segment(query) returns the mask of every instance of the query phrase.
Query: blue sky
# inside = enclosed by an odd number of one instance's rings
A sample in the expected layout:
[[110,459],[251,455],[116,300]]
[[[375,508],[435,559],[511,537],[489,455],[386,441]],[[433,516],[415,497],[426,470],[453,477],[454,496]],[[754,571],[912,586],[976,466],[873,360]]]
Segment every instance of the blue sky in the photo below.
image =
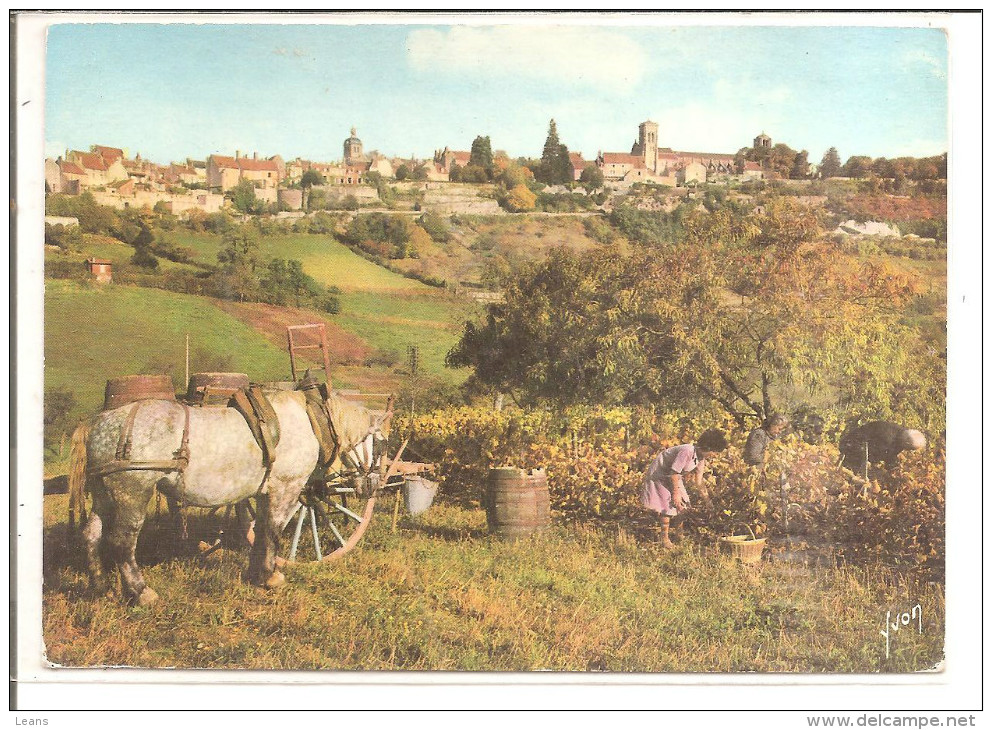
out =
[[947,151],[947,42],[941,29],[854,27],[714,27],[519,25],[201,25],[177,24],[61,24],[49,29],[46,65],[46,155],[98,144],[117,146],[157,162],[241,151],[328,161],[341,158],[342,142],[354,125],[366,148],[392,155],[427,157],[437,148],[468,149],[476,135],[490,135],[493,147],[517,156],[540,156],[550,117],[556,120],[562,142],[591,159],[598,151],[629,151],[639,123],[649,118],[659,124],[659,144],[686,151],[734,152],[762,131],[819,161],[828,147],[836,146],[843,160],[854,154],[889,157],[934,155]]

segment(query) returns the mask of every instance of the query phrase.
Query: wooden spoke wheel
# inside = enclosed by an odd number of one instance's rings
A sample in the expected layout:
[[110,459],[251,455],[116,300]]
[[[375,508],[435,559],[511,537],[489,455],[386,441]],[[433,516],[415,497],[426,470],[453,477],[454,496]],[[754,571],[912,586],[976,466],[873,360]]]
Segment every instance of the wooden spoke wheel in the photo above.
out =
[[285,555],[284,562],[331,562],[349,552],[363,537],[373,518],[377,497],[371,488],[365,493],[339,480],[309,485],[302,495],[298,506],[284,530],[283,541]]

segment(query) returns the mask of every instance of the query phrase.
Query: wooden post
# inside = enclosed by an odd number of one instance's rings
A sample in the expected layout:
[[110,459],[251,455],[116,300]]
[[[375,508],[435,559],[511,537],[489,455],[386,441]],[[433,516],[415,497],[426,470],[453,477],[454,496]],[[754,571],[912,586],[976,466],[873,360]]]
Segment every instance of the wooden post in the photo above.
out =
[[401,499],[400,489],[398,489],[395,496],[391,530],[392,534],[396,532],[398,519],[399,506]]

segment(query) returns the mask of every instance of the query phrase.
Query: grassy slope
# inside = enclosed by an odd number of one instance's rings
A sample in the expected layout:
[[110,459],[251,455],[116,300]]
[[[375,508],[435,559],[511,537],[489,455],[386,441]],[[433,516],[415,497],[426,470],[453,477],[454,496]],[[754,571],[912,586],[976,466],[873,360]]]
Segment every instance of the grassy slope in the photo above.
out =
[[[260,237],[260,246],[262,258],[275,257],[301,260],[305,272],[323,284],[338,286],[342,291],[342,312],[332,320],[376,349],[392,351],[404,359],[407,346],[419,346],[425,371],[455,382],[462,380],[465,374],[444,369],[444,357],[460,336],[463,321],[467,318],[470,307],[463,302],[451,299],[436,289],[391,272],[360,257],[330,236],[302,235]],[[179,244],[193,249],[201,261],[214,263],[221,244],[219,235],[172,232],[171,236]]]
[[[174,547],[144,548],[143,575],[163,599],[153,609],[127,608],[118,597],[88,595],[79,553],[67,548],[65,534],[66,496],[47,497],[44,635],[49,660],[68,665],[117,665],[271,669],[688,672],[904,672],[928,669],[943,659],[944,603],[940,586],[911,584],[877,568],[869,571],[766,562],[748,569],[717,556],[706,546],[688,544],[667,555],[651,543],[639,543],[622,531],[556,526],[544,536],[513,543],[489,538],[483,511],[440,504],[419,518],[404,518],[397,533],[389,531],[390,498],[361,546],[333,566],[309,564],[287,567],[288,586],[272,594],[245,584],[240,577],[248,558],[244,552],[228,551],[211,561],[175,557]],[[879,632],[887,610],[902,611],[919,601],[924,609],[924,632],[902,631],[893,636],[889,661]]]
[[250,373],[257,380],[276,380],[288,377],[289,365],[286,354],[253,329],[217,308],[209,299],[138,287],[89,287],[70,282],[48,280],[46,284],[45,309],[45,388],[66,387],[73,390],[83,412],[91,412],[102,407],[104,385],[107,378],[145,372],[171,372],[178,388],[182,386],[185,357],[185,335],[191,334],[192,371],[215,369],[222,364],[225,369]]

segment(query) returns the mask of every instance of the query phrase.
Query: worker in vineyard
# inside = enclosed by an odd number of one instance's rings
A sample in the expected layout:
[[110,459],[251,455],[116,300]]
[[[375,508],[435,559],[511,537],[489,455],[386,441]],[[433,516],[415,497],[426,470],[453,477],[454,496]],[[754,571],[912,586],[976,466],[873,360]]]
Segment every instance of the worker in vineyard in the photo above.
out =
[[671,518],[690,507],[690,501],[684,480],[691,476],[698,491],[703,489],[702,480],[706,462],[714,456],[727,448],[728,444],[725,434],[720,429],[712,429],[703,433],[695,442],[671,447],[660,452],[647,468],[641,490],[640,499],[643,507],[658,514],[661,522],[661,543],[664,548],[674,547],[669,535]]
[[750,466],[762,466],[765,461],[766,449],[771,440],[775,439],[789,427],[789,421],[786,416],[779,414],[772,414],[766,418],[761,426],[752,430],[747,438],[742,455],[744,462]]

